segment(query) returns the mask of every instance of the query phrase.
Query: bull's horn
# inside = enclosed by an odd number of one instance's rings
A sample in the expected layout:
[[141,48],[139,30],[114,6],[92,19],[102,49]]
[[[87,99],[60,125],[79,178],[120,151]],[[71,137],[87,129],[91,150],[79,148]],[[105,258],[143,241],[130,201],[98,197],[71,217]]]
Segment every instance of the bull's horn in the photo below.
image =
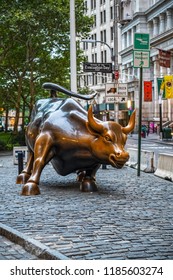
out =
[[91,104],[88,110],[88,123],[91,128],[96,132],[101,132],[99,133],[103,132],[103,127],[101,123],[97,122],[93,115],[92,110],[92,106]]
[[134,129],[135,125],[135,120],[136,110],[134,110],[130,118],[128,125],[126,127],[122,127],[122,131],[124,134],[128,134]]

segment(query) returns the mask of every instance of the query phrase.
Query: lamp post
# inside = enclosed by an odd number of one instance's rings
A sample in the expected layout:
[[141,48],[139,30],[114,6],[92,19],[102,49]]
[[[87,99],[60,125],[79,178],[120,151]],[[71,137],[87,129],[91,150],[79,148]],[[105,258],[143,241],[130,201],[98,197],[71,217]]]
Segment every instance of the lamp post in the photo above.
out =
[[[83,39],[82,42],[89,43],[100,43],[105,45],[109,48],[111,55],[112,69],[112,74],[113,74],[114,71],[115,73],[115,64],[116,62],[116,71],[118,71],[118,55],[113,55],[113,49],[110,46],[110,45],[105,42],[100,40],[88,39]],[[114,105],[114,119],[117,123],[118,121],[118,103],[115,102]],[[118,79],[112,75],[112,78],[112,82],[115,78],[116,85],[118,83]],[[118,42],[116,41],[116,43],[114,43],[114,48],[115,46],[116,44],[116,49],[117,47]],[[114,49],[114,52],[118,53],[117,49],[115,51]],[[115,42],[116,39],[114,39]],[[116,27],[115,29],[117,30]],[[115,74],[114,72],[114,76]],[[116,26],[117,28],[117,25]]]
[[159,109],[160,123],[160,139],[163,139],[163,135],[162,120],[162,97],[163,96],[159,95]]
[[71,76],[70,74],[71,80],[71,89],[73,92],[77,92],[77,73],[76,56],[76,35],[75,18],[75,0],[71,0],[70,3],[70,37],[70,62]]

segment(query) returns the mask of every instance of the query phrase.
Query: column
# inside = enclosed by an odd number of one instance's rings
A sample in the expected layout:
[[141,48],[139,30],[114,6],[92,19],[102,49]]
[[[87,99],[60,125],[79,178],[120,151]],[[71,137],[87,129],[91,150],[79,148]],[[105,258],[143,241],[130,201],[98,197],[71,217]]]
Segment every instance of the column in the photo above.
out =
[[128,47],[127,46],[127,33],[128,32],[124,33],[124,48]]
[[129,62],[127,65],[127,73],[128,77],[127,75],[127,80],[130,81],[131,79],[131,64]]
[[153,36],[153,22],[151,21],[150,20],[147,24],[148,29],[150,36],[151,39]]
[[122,78],[123,82],[127,82],[127,78],[128,80],[127,75],[127,65],[123,65],[122,73],[123,79]]
[[165,14],[163,13],[162,12],[159,16],[160,23],[159,26],[159,34],[163,33],[164,31],[165,33]]
[[125,49],[125,34],[123,34],[121,35],[122,39],[122,50]]
[[153,19],[153,37],[158,35],[159,33],[159,20],[157,17]]
[[172,28],[172,21],[173,23],[172,18],[173,14],[172,16],[172,10],[170,9],[169,8],[166,12],[167,19],[166,30],[168,30]]

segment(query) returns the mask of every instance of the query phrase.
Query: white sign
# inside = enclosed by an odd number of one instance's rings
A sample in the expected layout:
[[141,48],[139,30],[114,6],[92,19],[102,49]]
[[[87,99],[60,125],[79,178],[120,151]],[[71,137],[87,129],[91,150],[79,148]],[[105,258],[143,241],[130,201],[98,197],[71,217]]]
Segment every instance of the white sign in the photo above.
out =
[[110,97],[106,97],[106,103],[126,103],[128,99],[128,97],[120,96],[116,97],[118,96],[108,96]]
[[145,68],[149,68],[150,66],[150,51],[135,51],[137,50],[133,51],[133,67],[139,68],[141,67]]
[[106,103],[115,103],[115,98],[116,97],[112,96],[107,97],[106,95]]
[[128,95],[127,84],[125,83],[119,83],[118,86],[118,96],[127,96]]
[[105,90],[106,92],[106,96],[115,96],[113,95],[117,94],[117,84],[113,83],[107,83],[106,86]]
[[123,96],[119,97],[115,97],[115,102],[120,103],[126,103],[128,99],[127,97],[121,97]]
[[106,97],[121,97],[128,96],[128,90],[127,83],[116,83],[118,84],[113,83],[110,83],[106,84]]
[[23,154],[23,159],[24,163],[26,163],[28,158],[28,150],[27,146],[21,146],[17,147],[13,147],[13,162],[14,164],[18,164],[18,152],[22,152]]

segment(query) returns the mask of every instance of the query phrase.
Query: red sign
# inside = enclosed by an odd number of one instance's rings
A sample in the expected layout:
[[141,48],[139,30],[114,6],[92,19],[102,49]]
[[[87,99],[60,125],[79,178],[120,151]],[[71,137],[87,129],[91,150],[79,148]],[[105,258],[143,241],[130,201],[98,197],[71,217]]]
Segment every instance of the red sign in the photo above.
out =
[[159,65],[163,67],[170,68],[171,51],[170,53],[170,51],[166,51],[162,50],[159,49]]
[[152,100],[152,81],[144,81],[144,101],[147,102],[153,101]]

